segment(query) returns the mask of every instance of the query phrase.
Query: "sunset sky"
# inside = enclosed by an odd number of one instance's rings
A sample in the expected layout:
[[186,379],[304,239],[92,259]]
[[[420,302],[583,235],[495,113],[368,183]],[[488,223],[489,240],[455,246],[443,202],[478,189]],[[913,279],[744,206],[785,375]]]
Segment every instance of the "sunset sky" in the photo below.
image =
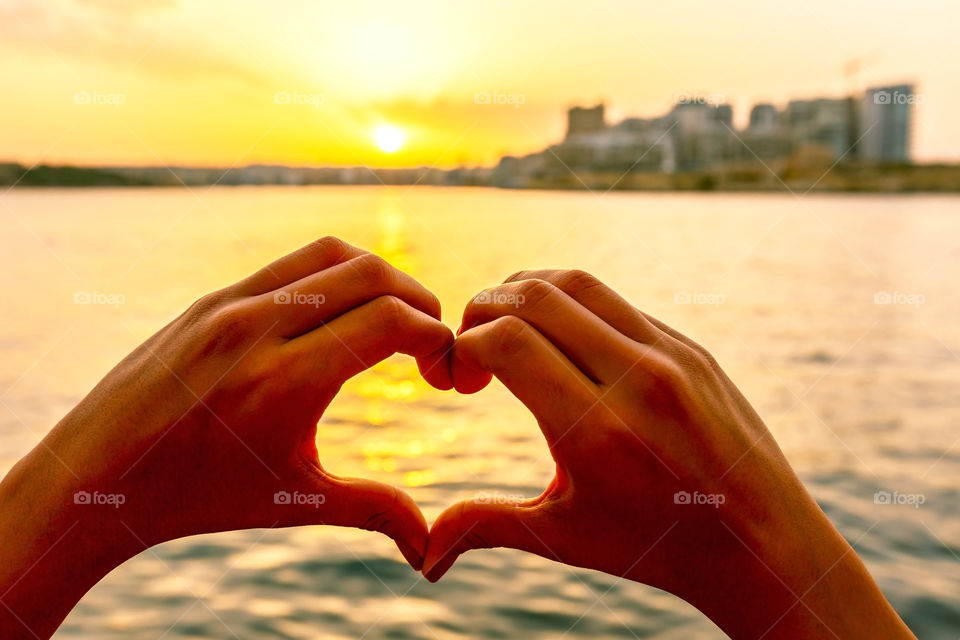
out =
[[[914,155],[919,160],[960,160],[960,47],[956,33],[960,4],[954,0],[847,2],[808,0],[801,2],[675,2],[524,0],[477,2],[376,2],[109,0],[0,0],[0,161],[104,164],[237,166],[255,163],[387,166],[493,164],[502,154],[532,152],[562,137],[566,106],[605,101],[612,119],[662,114],[682,91],[720,97],[733,105],[737,124],[744,124],[750,105],[759,100],[783,103],[791,97],[840,96],[852,86],[843,69],[850,59],[862,59],[858,86],[913,81],[922,99],[915,118]],[[477,94],[499,98],[502,104],[478,104]]]

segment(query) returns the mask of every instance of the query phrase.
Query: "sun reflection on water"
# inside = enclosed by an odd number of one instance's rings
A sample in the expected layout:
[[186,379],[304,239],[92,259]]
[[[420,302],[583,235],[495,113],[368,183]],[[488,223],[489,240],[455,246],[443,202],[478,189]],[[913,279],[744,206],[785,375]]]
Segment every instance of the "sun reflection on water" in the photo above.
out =
[[[357,422],[378,427],[402,424],[416,417],[410,406],[436,391],[425,382],[412,359],[395,357],[378,364],[369,371],[359,375],[351,386],[356,398]],[[399,475],[398,481],[409,487],[428,486],[437,480],[435,469],[423,465],[438,452],[440,440],[449,443],[457,438],[456,430],[446,428],[441,435],[422,433],[416,436],[390,430],[374,430],[366,436],[361,449],[364,467],[370,471]],[[372,250],[398,269],[416,277],[416,263],[406,238],[407,214],[397,194],[385,193],[379,205],[374,224],[375,237],[372,244]]]
[[399,269],[416,277],[414,260],[407,248],[405,233],[407,211],[401,203],[401,196],[388,192],[383,195],[376,217],[375,222],[377,234],[375,239],[373,251]]

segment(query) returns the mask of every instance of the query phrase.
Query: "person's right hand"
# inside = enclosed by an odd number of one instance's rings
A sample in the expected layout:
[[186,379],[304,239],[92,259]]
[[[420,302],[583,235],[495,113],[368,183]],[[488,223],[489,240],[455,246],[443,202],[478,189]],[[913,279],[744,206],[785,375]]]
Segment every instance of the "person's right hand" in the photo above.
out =
[[541,497],[511,504],[475,498],[444,510],[431,529],[423,573],[433,582],[440,578],[461,553],[474,548],[512,547],[575,566],[595,569],[671,591],[700,609],[731,636],[739,638],[913,637],[878,590],[857,556],[802,486],[760,418],[707,352],[691,340],[641,312],[590,275],[572,270],[516,273],[503,284],[476,297],[467,307],[452,356],[453,382],[458,391],[472,394],[497,376],[536,416],[556,463],[556,475]]

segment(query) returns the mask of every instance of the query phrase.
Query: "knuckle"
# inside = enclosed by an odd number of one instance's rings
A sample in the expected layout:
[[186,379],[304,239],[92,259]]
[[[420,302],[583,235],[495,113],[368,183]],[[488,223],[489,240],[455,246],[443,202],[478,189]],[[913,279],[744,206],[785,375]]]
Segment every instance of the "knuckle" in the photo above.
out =
[[347,244],[335,236],[324,236],[312,242],[308,247],[308,251],[317,253],[321,256],[327,256],[334,257],[342,255],[347,252]]
[[675,354],[675,358],[687,369],[692,372],[716,372],[720,370],[719,365],[713,355],[705,348],[698,343],[684,336],[680,336],[671,340],[672,345],[671,352]]
[[529,325],[521,319],[515,316],[505,316],[495,321],[493,329],[494,345],[496,351],[502,355],[513,355],[526,349],[532,336]]
[[575,269],[561,272],[556,280],[558,288],[575,297],[575,295],[603,285],[601,281],[591,274],[583,270]]
[[685,386],[688,377],[685,369],[675,360],[671,358],[658,358],[650,368],[650,372],[653,378],[660,386],[676,390],[680,390]]
[[677,360],[660,352],[650,349],[640,356],[639,360],[625,376],[632,387],[643,390],[646,394],[667,399],[672,399],[677,397],[686,385],[687,375],[682,366]]
[[693,351],[701,366],[707,369],[715,371],[720,369],[719,365],[712,353],[698,343],[690,341],[688,345]]
[[371,304],[374,305],[374,312],[380,324],[388,330],[393,330],[398,329],[405,319],[407,312],[407,305],[400,299],[391,295],[383,295],[375,299]]
[[256,333],[255,327],[256,323],[255,316],[239,304],[231,304],[220,307],[209,315],[207,324],[211,337],[211,341],[218,350],[229,350],[245,342]]
[[526,276],[529,272],[525,270],[521,270],[516,272],[512,274],[504,280],[504,284],[526,279]]
[[677,360],[657,351],[655,356],[648,359],[647,369],[653,378],[678,387],[684,378],[684,370],[681,364]]
[[192,321],[207,317],[213,313],[223,305],[227,298],[224,292],[220,291],[216,291],[205,295],[194,302],[188,309],[185,315]]
[[680,365],[668,358],[662,358],[653,360],[647,371],[649,375],[647,386],[648,395],[652,402],[666,408],[670,408],[674,412],[683,407],[687,386],[687,375]]
[[393,267],[381,257],[374,254],[366,254],[355,259],[355,266],[358,271],[360,277],[365,284],[377,287],[388,287],[392,281],[393,275]]
[[539,279],[530,279],[520,281],[515,288],[518,297],[522,302],[524,306],[532,307],[540,304],[556,295],[558,290],[555,286],[546,281]]

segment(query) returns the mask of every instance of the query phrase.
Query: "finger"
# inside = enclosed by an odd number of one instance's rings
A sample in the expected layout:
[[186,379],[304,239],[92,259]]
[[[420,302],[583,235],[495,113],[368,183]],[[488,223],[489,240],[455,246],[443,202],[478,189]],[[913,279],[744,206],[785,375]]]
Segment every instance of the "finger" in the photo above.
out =
[[345,484],[345,496],[348,501],[343,521],[351,526],[382,533],[393,539],[404,557],[414,569],[419,571],[422,567],[425,556],[428,538],[428,528],[423,514],[410,495],[393,486],[365,479],[348,479],[339,481]]
[[545,512],[539,504],[527,505],[519,501],[493,503],[482,498],[458,503],[446,509],[431,526],[423,568],[424,576],[433,583],[439,580],[449,569],[460,555],[470,550],[501,547],[517,549],[549,557],[549,550],[543,541],[545,535]]
[[394,540],[402,555],[415,570],[419,571],[422,567],[427,545],[428,529],[424,516],[410,495],[394,486],[370,480],[357,478],[341,478],[327,474],[322,482],[324,499],[320,509],[316,509],[316,521],[325,524],[353,527],[382,533]]
[[423,356],[416,357],[419,372],[422,378],[432,386],[440,390],[449,390],[453,388],[451,365],[451,357],[453,346],[452,333],[447,333],[452,339],[443,348]]
[[645,318],[649,322],[663,333],[673,338],[676,342],[681,343],[693,349],[702,353],[707,354],[707,350],[694,340],[674,329],[668,325],[652,316],[644,312],[640,312]]
[[638,342],[649,344],[653,344],[662,339],[662,335],[646,316],[613,290],[591,274],[578,270],[530,270],[518,272],[506,279],[507,283],[533,279],[539,279],[551,283],[624,335]]
[[592,275],[580,270],[530,270],[516,273],[509,277],[506,282],[538,278],[552,283],[613,327],[628,337],[638,342],[654,346],[665,343],[673,347],[684,345],[705,354],[706,350],[693,340],[659,320],[633,306],[616,292]]
[[534,327],[556,346],[583,372],[595,381],[611,383],[619,379],[635,360],[632,353],[636,347],[636,342],[622,334],[553,284],[543,280],[532,279],[504,284],[477,295],[465,308],[462,326],[468,328],[508,315],[519,317]]
[[272,291],[299,280],[313,273],[321,271],[341,262],[366,254],[367,252],[334,237],[323,237],[277,260],[233,286],[240,295],[255,296]]
[[514,316],[505,316],[463,332],[454,343],[451,368],[454,386],[459,391],[464,388],[464,378],[470,383],[475,381],[477,372],[492,373],[533,413],[553,450],[567,434],[579,429],[582,418],[598,403],[600,396],[599,388],[571,363],[562,352],[535,329],[523,320]]
[[378,297],[287,343],[284,347],[302,376],[313,377],[337,385],[396,353],[403,353],[417,358],[421,373],[427,382],[440,389],[450,389],[453,385],[446,359],[455,338],[449,328],[438,320],[411,306],[399,298],[387,295]]
[[379,256],[372,254],[365,254],[304,278],[266,295],[267,303],[273,303],[281,313],[277,327],[278,332],[283,336],[292,337],[305,333],[362,304],[383,295],[393,295],[436,319],[440,320],[440,303],[436,297],[412,277],[392,266]]
[[488,371],[476,368],[468,362],[457,358],[456,351],[456,342],[449,358],[449,366],[451,373],[451,379],[457,391],[462,394],[473,394],[478,392],[485,388],[493,380],[493,375]]

